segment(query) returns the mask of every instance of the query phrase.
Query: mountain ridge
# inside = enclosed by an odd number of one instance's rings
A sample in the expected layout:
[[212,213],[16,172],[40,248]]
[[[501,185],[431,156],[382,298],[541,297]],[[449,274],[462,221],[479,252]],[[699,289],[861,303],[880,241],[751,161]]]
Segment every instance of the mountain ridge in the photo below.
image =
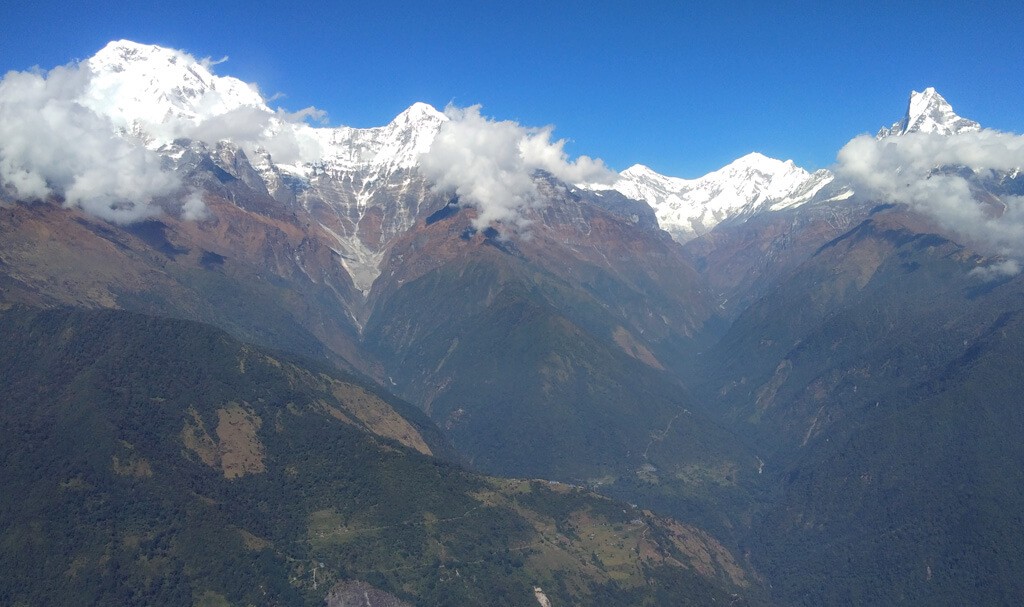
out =
[[[680,243],[684,243],[708,232],[721,222],[731,218],[748,216],[761,211],[798,207],[808,202],[835,180],[832,173],[824,169],[811,173],[795,165],[791,160],[781,161],[753,152],[736,160],[722,168],[695,179],[686,179],[661,175],[642,165],[634,165],[622,172],[619,179],[611,187],[629,197],[645,201],[655,209],[660,225]],[[843,191],[832,198],[845,195]]]
[[[379,273],[385,250],[397,235],[409,229],[424,212],[434,212],[446,201],[430,200],[429,188],[417,178],[419,157],[431,149],[432,141],[448,117],[427,104],[416,102],[385,126],[364,128],[314,126],[300,120],[323,115],[312,107],[290,116],[267,107],[256,87],[227,76],[213,76],[210,60],[198,60],[180,51],[122,40],[110,43],[86,62],[100,74],[87,94],[87,104],[155,147],[162,140],[147,131],[182,131],[174,123],[183,119],[203,133],[205,123],[218,122],[235,112],[254,111],[261,115],[262,129],[251,142],[242,142],[274,197],[304,205],[336,238],[346,266],[361,292],[367,293]],[[661,175],[639,164],[623,170],[611,188],[653,207],[660,225],[682,244],[704,234],[723,221],[740,220],[758,213],[798,207],[813,202],[841,202],[854,194],[826,168],[810,173],[788,161],[781,161],[753,152],[701,177],[692,180]],[[911,93],[906,116],[892,127],[880,129],[878,137],[917,132],[948,134],[978,130],[979,124],[956,115],[946,100],[931,87]],[[418,191],[400,206],[379,204],[381,198],[398,196],[412,188]],[[607,186],[579,184],[588,189],[601,190]],[[286,147],[291,158],[276,159]],[[164,104],[151,102],[154,91]]]
[[[446,116],[427,104],[416,102],[385,126],[366,128],[311,126],[300,119],[318,116],[313,107],[294,116],[271,110],[255,87],[229,76],[215,76],[205,62],[181,51],[123,40],[110,43],[84,63],[95,74],[79,101],[109,119],[122,135],[137,139],[164,156],[181,155],[180,137],[201,139],[211,146],[226,138],[247,151],[270,194],[281,201],[301,205],[336,239],[345,266],[360,291],[366,294],[377,276],[384,249],[399,234],[409,229],[422,213],[437,210],[428,186],[414,174],[420,156],[428,150]],[[400,204],[381,204],[382,200],[401,200]],[[280,153],[289,156],[278,161]]]

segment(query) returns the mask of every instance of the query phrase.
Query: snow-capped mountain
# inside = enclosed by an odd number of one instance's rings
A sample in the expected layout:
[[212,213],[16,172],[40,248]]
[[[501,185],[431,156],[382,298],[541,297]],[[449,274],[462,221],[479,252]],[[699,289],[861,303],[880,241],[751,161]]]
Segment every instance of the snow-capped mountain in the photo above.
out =
[[85,62],[93,74],[80,100],[83,105],[111,119],[116,127],[137,133],[145,133],[157,145],[167,142],[188,129],[212,118],[243,108],[249,108],[272,114],[256,87],[235,78],[214,76],[205,61],[199,61],[181,51],[124,40],[111,42]]
[[974,121],[960,117],[954,112],[952,107],[933,87],[929,87],[920,92],[912,91],[910,97],[906,114],[903,119],[895,123],[890,128],[881,128],[876,136],[879,139],[886,137],[904,135],[910,133],[936,133],[942,135],[951,135],[980,130],[981,125]]
[[441,126],[448,118],[427,103],[415,103],[386,126],[360,129],[347,127],[317,128],[301,125],[297,131],[299,138],[308,137],[319,145],[319,157],[294,165],[276,165],[266,162],[262,171],[268,183],[282,171],[300,179],[297,186],[272,192],[280,199],[292,196],[326,228],[337,237],[343,261],[359,290],[367,292],[380,272],[380,264],[389,244],[414,225],[418,217],[435,211],[446,203],[431,192],[429,183],[416,171],[421,154],[428,151]]
[[724,220],[764,210],[777,210],[799,206],[809,201],[835,179],[827,169],[811,173],[795,165],[791,160],[781,161],[756,153],[751,153],[718,170],[696,179],[684,179],[662,175],[643,165],[635,165],[622,172],[612,188],[631,198],[645,201],[654,208],[660,225],[679,242],[685,242],[707,232]]
[[[723,221],[762,211],[773,211],[800,206],[812,201],[818,202],[841,201],[851,197],[854,191],[844,184],[836,183],[833,173],[824,169],[811,173],[797,166],[791,161],[780,161],[753,152],[722,168],[697,179],[684,179],[662,175],[643,165],[635,165],[620,173],[620,179],[611,187],[631,198],[645,201],[654,208],[660,225],[679,242],[686,242],[710,230]],[[877,139],[911,133],[934,133],[946,136],[979,130],[981,126],[976,122],[958,116],[947,101],[931,86],[922,91],[911,93],[906,114],[902,120],[878,132]]]
[[[286,136],[299,146],[296,162],[280,165],[297,174],[308,175],[316,171],[382,170],[391,171],[415,167],[418,156],[427,150],[445,116],[427,104],[415,103],[387,126],[365,129],[346,127],[313,127],[283,113],[276,113],[268,106],[255,86],[229,76],[217,76],[211,73],[209,60],[199,60],[179,50],[121,40],[108,44],[85,63],[93,74],[79,102],[94,111],[109,118],[116,127],[148,135],[153,147],[168,143],[175,137],[208,138],[223,134],[241,134],[255,142]],[[260,113],[240,116],[251,121],[249,132],[232,133],[223,125],[211,125],[207,123],[245,108]],[[262,128],[264,132],[250,132]]]
[[359,289],[366,291],[379,273],[378,267],[387,244],[412,226],[431,194],[428,184],[415,172],[420,156],[428,150],[446,116],[429,105],[416,102],[387,125],[373,128],[317,127],[269,107],[256,87],[231,77],[213,75],[210,61],[201,60],[181,51],[123,40],[110,43],[85,63],[92,74],[78,102],[108,119],[119,133],[145,142],[149,148],[176,159],[185,151],[175,140],[182,138],[202,141],[211,146],[227,139],[247,153],[248,159],[266,184],[269,193],[283,203],[300,204],[335,237],[344,264]]
[[447,117],[428,104],[417,102],[401,113],[389,125],[372,128],[353,128],[344,126],[335,128],[308,128],[309,132],[319,143],[322,151],[321,160],[316,165],[316,169],[337,171],[370,170],[387,173],[417,167],[420,155],[428,151],[438,130]]
[[[112,42],[86,62],[93,73],[82,104],[109,118],[121,132],[147,142],[148,147],[172,156],[182,153],[174,138],[202,139],[211,146],[226,138],[244,150],[272,196],[286,204],[298,204],[337,239],[338,252],[357,287],[365,293],[379,274],[381,262],[390,242],[413,226],[417,218],[444,205],[417,170],[420,156],[427,152],[447,116],[427,104],[415,103],[386,126],[373,128],[321,127],[307,124],[269,107],[256,87],[230,77],[213,75],[210,61],[198,60],[185,52],[127,41]],[[834,179],[828,171],[808,172],[792,164],[752,153],[719,170],[692,181],[660,175],[639,164],[624,171],[613,188],[631,198],[645,201],[654,208],[660,225],[683,243],[727,219],[761,210],[794,207],[809,201]]]
[[[143,141],[150,148],[174,160],[183,153],[182,137],[214,147],[224,140],[230,140],[256,172],[246,178],[261,180],[271,196],[285,206],[297,205],[336,239],[337,252],[358,289],[366,294],[376,279],[388,247],[420,219],[445,205],[418,169],[421,156],[427,152],[448,117],[425,103],[415,103],[385,126],[373,128],[325,127],[308,124],[298,115],[271,109],[256,87],[231,77],[214,75],[211,61],[198,59],[182,51],[121,40],[112,42],[85,63],[91,75],[79,102],[108,119],[120,134]],[[622,172],[611,188],[632,199],[644,201],[654,209],[659,225],[681,243],[694,239],[726,220],[798,207],[807,203],[844,200],[854,193],[826,169],[811,173],[792,163],[753,152],[716,171],[692,180],[662,175],[643,165],[635,165]],[[879,132],[879,137],[919,132],[949,134],[978,130],[979,124],[959,117],[933,87],[912,93],[905,119]],[[609,186],[589,185],[585,188],[605,191]]]

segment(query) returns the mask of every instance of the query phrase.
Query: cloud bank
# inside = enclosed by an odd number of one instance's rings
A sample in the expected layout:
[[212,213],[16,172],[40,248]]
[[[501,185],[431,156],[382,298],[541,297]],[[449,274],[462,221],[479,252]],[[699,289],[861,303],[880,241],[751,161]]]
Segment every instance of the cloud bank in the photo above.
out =
[[52,196],[62,198],[66,206],[77,207],[107,220],[119,223],[129,223],[159,214],[160,208],[152,202],[154,198],[168,196],[179,190],[181,185],[177,177],[161,168],[160,158],[154,153],[115,135],[110,121],[77,103],[91,75],[88,69],[77,66],[57,67],[49,72],[8,72],[0,82],[0,185],[10,188],[21,198],[44,200]]
[[533,180],[534,173],[541,169],[568,183],[591,182],[611,183],[615,176],[600,160],[582,156],[571,162],[564,150],[565,140],[552,141],[553,127],[528,128],[511,121],[495,121],[481,115],[479,104],[466,108],[447,107],[445,113],[450,119],[442,125],[429,151],[421,157],[421,170],[434,184],[435,191],[456,193],[462,203],[476,207],[478,214],[473,225],[480,230],[498,222],[516,229],[529,225],[525,212],[543,204]]
[[[979,190],[974,184],[978,178],[990,177],[995,172],[1019,172],[1024,166],[1024,136],[985,129],[979,131],[946,136],[932,133],[914,133],[877,140],[865,134],[853,139],[842,148],[837,157],[836,173],[853,182],[858,191],[877,198],[905,204],[932,217],[942,226],[958,233],[982,252],[1024,258],[1024,197],[1012,195],[997,195]],[[1020,267],[1014,262],[1013,266],[1004,266],[1002,271]]]

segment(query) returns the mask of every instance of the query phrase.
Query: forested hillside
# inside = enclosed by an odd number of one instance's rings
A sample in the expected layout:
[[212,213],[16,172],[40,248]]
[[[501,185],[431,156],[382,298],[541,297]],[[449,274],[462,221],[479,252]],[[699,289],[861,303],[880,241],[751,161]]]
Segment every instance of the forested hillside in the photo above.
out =
[[415,605],[536,605],[535,586],[557,604],[634,605],[727,603],[757,592],[757,579],[707,533],[566,485],[482,477],[442,458],[450,453],[439,432],[424,415],[353,378],[245,345],[206,325],[113,311],[53,310],[7,307],[0,315],[0,391],[3,395],[0,419],[6,437],[0,448],[0,547],[0,602],[11,605],[74,604],[85,597],[93,604],[316,605],[358,579]]

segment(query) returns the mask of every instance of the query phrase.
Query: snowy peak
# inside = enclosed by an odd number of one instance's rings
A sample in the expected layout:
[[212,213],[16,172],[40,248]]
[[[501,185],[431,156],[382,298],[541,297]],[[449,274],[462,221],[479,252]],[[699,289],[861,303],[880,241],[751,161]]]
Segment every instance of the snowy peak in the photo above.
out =
[[788,181],[805,179],[809,174],[800,167],[796,167],[792,160],[782,161],[754,152],[739,158],[723,168],[706,175],[699,179],[714,183],[722,183],[731,181],[738,177],[747,178],[759,185],[758,189],[765,195],[772,196],[788,191]]
[[432,124],[440,125],[440,123],[448,120],[447,116],[429,104],[422,102],[415,102],[408,108],[402,112],[393,120],[391,124],[409,125]]
[[306,128],[306,132],[318,141],[322,152],[322,168],[334,171],[368,170],[389,172],[411,169],[418,165],[420,156],[428,151],[442,124],[448,120],[446,116],[428,104],[417,102],[401,113],[387,125],[381,127],[365,128],[340,127],[334,128]]
[[882,128],[877,135],[878,139],[891,136],[899,136],[911,133],[936,133],[942,135],[950,135],[980,130],[980,124],[957,115],[950,104],[932,87],[928,87],[922,92],[912,91],[910,97],[906,114],[902,120],[894,124],[889,128]]
[[640,164],[635,164],[619,173],[619,179],[612,187],[619,190],[619,186],[627,187],[631,184],[635,186],[645,185],[663,190],[672,190],[684,187],[689,181],[685,179],[663,175],[644,165]]
[[270,112],[255,86],[234,78],[215,76],[210,70],[210,60],[199,60],[181,51],[123,40],[110,43],[86,62],[94,74],[83,99],[84,104],[99,113],[108,116],[120,127],[141,126],[145,128],[180,120],[194,123],[244,107]]
[[661,227],[671,233],[677,241],[684,242],[708,231],[724,220],[753,213],[760,210],[776,210],[800,205],[810,200],[825,186],[833,180],[833,175],[827,171],[819,171],[812,174],[797,166],[791,160],[783,161],[752,152],[719,169],[696,179],[685,179],[662,175],[643,165],[634,165],[620,173],[620,178],[612,187],[628,197],[646,201],[655,211]]
[[83,105],[110,119],[115,127],[127,134],[140,137],[155,149],[178,137],[200,138],[211,143],[240,133],[248,142],[264,147],[276,157],[283,146],[274,144],[275,137],[300,151],[284,161],[283,169],[304,176],[319,168],[336,171],[365,170],[389,172],[416,167],[419,156],[428,150],[446,116],[426,103],[414,103],[387,125],[373,128],[315,127],[294,120],[269,108],[255,86],[232,77],[214,75],[211,69],[216,62],[197,58],[183,51],[124,40],[109,43],[85,63],[92,75],[80,101]]
[[733,177],[741,175],[754,177],[765,183],[771,183],[777,176],[791,173],[799,175],[807,175],[806,171],[798,167],[790,160],[782,161],[765,156],[756,152],[745,155],[722,168],[696,179],[689,180],[683,178],[671,177],[660,174],[642,164],[636,164],[621,172],[620,177],[632,180],[640,180],[644,179],[666,184],[674,184],[678,187],[684,187],[698,182],[711,183],[720,183],[728,181]]
[[[283,203],[298,205],[312,213],[315,220],[337,239],[337,251],[358,289],[366,291],[379,272],[380,261],[387,244],[414,224],[422,205],[431,205],[430,191],[416,171],[422,154],[428,151],[447,116],[425,103],[414,103],[382,127],[366,128],[314,126],[302,120],[314,107],[294,113],[270,109],[256,87],[235,78],[215,75],[211,69],[217,62],[195,57],[183,51],[122,40],[110,43],[81,65],[89,77],[78,102],[109,119],[118,134],[137,141],[175,161],[183,152],[176,139],[189,139],[217,154],[225,140],[232,144],[222,149],[243,150],[254,171],[246,175],[262,181],[269,193]],[[234,156],[224,161],[232,166]]]

